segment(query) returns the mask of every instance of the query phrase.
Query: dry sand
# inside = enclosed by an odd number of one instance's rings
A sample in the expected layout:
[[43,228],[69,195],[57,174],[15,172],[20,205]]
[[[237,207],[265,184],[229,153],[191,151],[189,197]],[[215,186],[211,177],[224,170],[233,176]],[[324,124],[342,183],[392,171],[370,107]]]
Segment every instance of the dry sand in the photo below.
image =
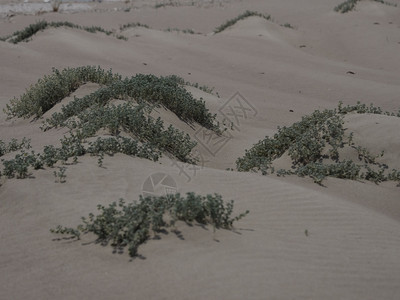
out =
[[[334,13],[333,8],[342,0],[280,0],[180,1],[181,5],[154,8],[155,1],[84,3],[90,10],[73,12],[61,9],[60,13],[22,14],[11,10],[6,5],[17,5],[18,1],[1,0],[0,36],[5,36],[38,20],[68,21],[84,26],[102,26],[109,31],[129,22],[142,22],[153,29],[135,28],[123,32],[129,39],[125,41],[100,33],[95,34],[68,28],[49,29],[35,35],[30,42],[16,45],[0,41],[0,110],[4,108],[11,98],[19,96],[32,84],[55,68],[95,65],[129,76],[139,73],[162,75],[176,74],[189,81],[214,87],[220,98],[189,87],[195,97],[203,97],[212,112],[218,113],[231,96],[238,91],[255,110],[231,132],[232,138],[215,156],[200,145],[196,148],[205,160],[204,166],[186,178],[168,157],[156,163],[147,160],[119,155],[104,160],[104,168],[98,168],[96,158],[82,157],[77,165],[68,166],[66,184],[54,183],[53,169],[38,170],[31,179],[3,181],[0,187],[0,299],[400,299],[400,189],[393,183],[380,184],[334,179],[327,180],[324,188],[315,184],[309,178],[262,176],[258,174],[225,171],[235,166],[235,160],[260,139],[275,132],[277,126],[289,125],[316,109],[333,108],[341,101],[348,105],[360,101],[392,111],[399,110],[400,80],[400,8],[366,0],[359,3],[355,11],[345,14]],[[235,211],[250,210],[250,214],[236,224],[235,231],[220,230],[215,232],[209,227],[178,225],[184,240],[173,234],[164,235],[161,240],[150,240],[138,249],[143,258],[130,259],[127,253],[113,254],[111,248],[93,244],[94,237],[88,235],[83,241],[55,240],[49,229],[59,224],[72,226],[78,224],[80,217],[96,211],[96,204],[108,204],[122,197],[128,200],[137,199],[146,178],[157,171],[173,176],[180,192],[221,193],[226,200],[235,199]],[[384,150],[386,162],[400,169],[400,123],[397,118],[367,115],[346,117],[346,123],[361,144],[377,152]],[[29,137],[35,149],[58,142],[66,130],[40,131],[40,121],[16,119],[9,120],[0,112],[0,140]],[[218,34],[211,34],[216,27],[246,10],[272,14],[273,23],[257,17],[249,18]],[[194,136],[199,126],[192,128],[161,108],[158,112],[170,123]],[[192,29],[201,35],[162,31],[168,28]],[[89,84],[74,93],[82,96],[97,87]],[[290,23],[295,29],[281,27],[283,23]],[[400,0],[389,0],[399,6]]]

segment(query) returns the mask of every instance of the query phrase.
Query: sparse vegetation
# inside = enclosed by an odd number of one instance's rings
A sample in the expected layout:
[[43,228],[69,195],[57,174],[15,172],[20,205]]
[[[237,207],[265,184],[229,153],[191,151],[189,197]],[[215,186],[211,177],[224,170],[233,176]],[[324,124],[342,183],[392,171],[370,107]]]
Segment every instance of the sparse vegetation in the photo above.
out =
[[179,6],[179,3],[178,2],[174,2],[170,1],[168,2],[158,3],[154,5],[154,8],[157,8],[155,9],[169,6]]
[[351,11],[355,8],[356,4],[361,0],[346,0],[335,7],[334,9],[336,12],[345,13]]
[[390,6],[397,7],[397,4],[395,3],[385,1],[381,0],[375,0],[373,1],[377,2]]
[[[27,177],[31,168],[38,169],[45,166],[52,167],[59,162],[65,164],[72,158],[75,164],[78,157],[87,154],[99,156],[98,164],[102,167],[104,155],[111,155],[118,153],[145,158],[157,161],[163,152],[168,152],[183,162],[197,163],[190,153],[196,144],[188,135],[176,129],[171,125],[166,129],[160,117],[156,119],[150,116],[151,110],[161,105],[175,113],[178,117],[187,122],[197,122],[210,129],[220,132],[214,116],[209,113],[204,101],[195,99],[183,88],[184,80],[176,76],[159,77],[139,74],[133,77],[123,79],[120,75],[98,68],[87,66],[88,67],[70,68],[61,71],[54,69],[52,74],[41,79],[20,97],[12,99],[5,110],[9,117],[31,117],[40,118],[47,111],[84,83],[93,82],[103,86],[98,90],[82,98],[75,98],[45,121],[42,130],[48,130],[55,127],[69,127],[69,136],[65,136],[61,141],[61,147],[45,146],[42,153],[27,152],[30,146],[26,139],[21,142],[13,141],[7,145],[0,141],[0,154],[21,150],[12,160],[3,160],[4,176],[23,178]],[[98,137],[97,140],[91,140],[102,130],[106,130],[112,137]],[[124,100],[122,104],[115,105],[111,102],[116,99]]]
[[141,22],[137,22],[135,23],[131,23],[125,24],[120,26],[120,30],[122,31],[128,29],[128,28],[132,28],[141,27],[149,29],[150,27],[148,25],[140,23]]
[[[366,149],[353,143],[353,133],[345,134],[344,121],[344,115],[351,112],[360,113],[383,114],[400,117],[400,110],[397,114],[384,112],[381,108],[358,103],[353,106],[343,106],[341,103],[337,109],[320,111],[316,111],[310,115],[303,117],[301,121],[296,123],[289,127],[278,128],[278,132],[271,138],[267,137],[253,146],[250,150],[246,150],[245,155],[236,161],[238,171],[260,170],[264,175],[275,172],[273,162],[286,153],[292,161],[291,169],[287,170],[283,169],[277,170],[277,175],[281,176],[293,174],[300,176],[311,176],[315,182],[321,184],[323,179],[330,176],[355,180],[368,180],[377,183],[389,180],[396,180],[400,182],[399,171],[393,169],[390,174],[388,165],[378,163],[376,159],[384,154],[373,155]],[[358,162],[340,158],[340,150],[345,147],[350,148],[358,157]]]
[[263,18],[267,20],[271,20],[271,16],[270,15],[266,15],[258,12],[252,11],[247,10],[247,11],[240,15],[234,18],[227,21],[218,27],[214,30],[215,33],[219,33],[232,26],[238,22],[239,21],[249,17],[256,16]]
[[[52,27],[54,28],[63,27],[67,27],[75,29],[83,30],[88,32],[93,33],[101,32],[107,35],[114,35],[113,31],[106,30],[98,26],[92,26],[90,27],[77,25],[70,22],[48,22],[43,20],[35,23],[36,24],[31,24],[22,30],[21,31],[17,31],[10,35],[5,37],[2,37],[1,40],[16,44],[21,42],[26,41],[38,32]],[[115,35],[119,39],[128,39],[120,35]]]
[[88,67],[70,68],[59,71],[53,68],[53,74],[42,78],[19,98],[12,99],[5,110],[9,117],[40,117],[47,111],[87,81],[105,85],[97,91],[83,98],[76,98],[70,103],[62,108],[62,113],[54,114],[48,123],[60,124],[61,120],[65,120],[82,111],[94,105],[99,105],[103,106],[113,99],[135,99],[138,104],[149,103],[157,106],[161,105],[172,111],[184,121],[195,121],[209,129],[218,129],[215,123],[215,115],[211,115],[205,105],[204,101],[196,99],[182,87],[183,79],[177,76],[157,77],[153,75],[138,74],[134,77],[122,79],[120,75],[98,68],[87,66]]
[[247,211],[235,217],[231,217],[234,204],[233,200],[225,204],[220,195],[216,194],[214,195],[200,196],[193,193],[188,193],[185,198],[179,194],[144,198],[140,195],[140,200],[128,204],[121,198],[118,203],[114,202],[107,207],[98,204],[99,215],[89,214],[88,218],[82,218],[83,223],[74,228],[59,226],[49,231],[59,234],[66,234],[78,239],[80,239],[81,233],[85,234],[91,232],[97,236],[97,242],[104,246],[110,244],[114,249],[114,251],[122,251],[123,247],[127,247],[131,257],[138,255],[138,247],[145,242],[151,237],[151,232],[156,236],[161,232],[171,227],[175,226],[176,221],[183,221],[187,223],[197,222],[201,224],[210,224],[216,229],[231,229],[234,222],[239,220],[250,212]]
[[[358,2],[362,0],[346,0],[335,7],[334,9],[336,12],[345,13],[354,10]],[[372,0],[386,5],[397,7],[397,4],[389,2],[382,0]]]
[[170,32],[179,32],[177,33],[181,32],[187,34],[199,34],[194,31],[195,30],[190,29],[186,29],[172,28],[168,28],[163,31]]
[[3,142],[5,141],[0,140],[0,157],[8,153],[23,149],[29,149],[31,148],[30,141],[29,139],[23,138],[19,143],[17,139],[13,139],[8,143]]
[[294,29],[294,27],[289,23],[285,23],[281,25],[282,27]]
[[60,166],[62,167],[58,167],[58,171],[54,171],[53,173],[56,179],[55,181],[61,183],[65,183],[66,181],[66,175],[65,173],[67,168],[64,166]]

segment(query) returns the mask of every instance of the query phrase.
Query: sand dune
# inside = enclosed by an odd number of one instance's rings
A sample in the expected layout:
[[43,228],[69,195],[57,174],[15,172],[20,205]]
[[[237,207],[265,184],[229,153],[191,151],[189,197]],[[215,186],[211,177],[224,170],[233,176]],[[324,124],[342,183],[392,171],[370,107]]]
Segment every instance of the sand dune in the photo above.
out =
[[[42,121],[74,99],[95,92],[100,86],[94,83],[84,84],[45,113],[41,119],[7,118],[3,110],[13,97],[18,97],[40,78],[51,73],[52,69],[93,65],[129,77],[140,73],[160,76],[177,75],[189,82],[214,89],[211,94],[189,85],[184,87],[197,99],[202,99],[223,127],[228,138],[225,144],[207,144],[201,137],[203,127],[195,122],[186,122],[164,107],[157,107],[152,114],[186,133],[199,144],[193,149],[202,160],[197,167],[177,161],[172,155],[165,155],[157,162],[119,154],[104,157],[103,167],[98,166],[98,158],[87,155],[78,158],[78,164],[66,164],[66,183],[57,183],[53,173],[58,167],[33,171],[30,179],[0,178],[0,267],[0,299],[269,299],[398,299],[400,294],[400,192],[397,182],[376,183],[327,178],[322,186],[315,184],[311,178],[266,176],[250,172],[226,171],[236,167],[235,161],[258,141],[275,133],[278,126],[288,126],[317,109],[332,109],[342,100],[344,104],[373,103],[386,111],[398,113],[400,88],[398,72],[400,68],[400,1],[391,0],[397,7],[366,0],[358,3],[354,11],[344,14],[334,12],[333,8],[341,2],[324,0],[288,1],[227,1],[178,1],[180,5],[155,8],[156,1],[88,3],[89,11],[40,14],[40,18],[49,21],[68,21],[81,26],[100,26],[114,33],[109,35],[64,27],[46,29],[35,34],[29,41],[15,44],[0,40],[0,140],[29,138],[35,152],[47,145],[58,145],[68,130],[64,128],[41,131]],[[212,226],[189,226],[181,221],[177,226],[181,236],[170,232],[139,246],[139,257],[131,259],[125,250],[121,255],[97,244],[94,235],[84,235],[80,241],[63,239],[48,230],[58,225],[75,226],[99,204],[106,205],[121,198],[132,201],[138,198],[148,177],[159,172],[171,175],[180,193],[221,194],[225,200],[235,199],[235,214],[250,209],[250,214],[236,223],[233,230],[213,230]],[[400,170],[399,117],[371,114],[347,114],[345,120],[346,132],[354,132],[354,141],[377,155],[384,151],[378,162]],[[0,37],[9,35],[37,21],[39,17],[16,12],[0,19]],[[270,14],[272,21],[253,16],[239,21],[220,33],[213,33],[217,27],[247,10]],[[227,113],[238,104],[245,105],[249,114],[236,119]],[[147,25],[151,28],[137,27],[120,30],[121,25],[137,22]],[[290,169],[289,157],[284,155],[275,164]],[[346,155],[356,161],[357,155],[350,150]],[[192,29],[196,34],[183,33],[185,29]],[[1,158],[10,159],[14,154],[10,153]],[[2,7],[13,2],[1,1]],[[289,23],[293,28],[280,26]],[[122,34],[127,40],[117,39]],[[116,104],[124,101],[113,99]]]

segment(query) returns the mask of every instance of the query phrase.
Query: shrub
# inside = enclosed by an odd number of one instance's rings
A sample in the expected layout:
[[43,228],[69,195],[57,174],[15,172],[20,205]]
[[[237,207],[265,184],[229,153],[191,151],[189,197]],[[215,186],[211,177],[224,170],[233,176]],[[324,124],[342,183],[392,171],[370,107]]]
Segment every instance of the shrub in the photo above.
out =
[[[88,218],[82,218],[83,223],[74,228],[58,226],[50,231],[54,233],[67,234],[79,239],[81,234],[91,232],[97,235],[97,242],[103,245],[111,245],[116,250],[121,250],[127,246],[130,255],[135,257],[138,253],[138,247],[149,239],[152,230],[155,234],[169,227],[174,226],[176,221],[181,220],[188,223],[197,222],[203,224],[213,224],[214,230],[220,228],[231,229],[234,221],[238,221],[250,212],[247,211],[235,217],[231,217],[233,210],[233,200],[225,205],[220,195],[216,194],[214,195],[200,196],[193,193],[189,193],[183,198],[180,194],[143,198],[141,195],[139,202],[127,203],[121,198],[118,203],[114,202],[107,207],[98,204],[99,215],[89,214]],[[163,218],[167,216],[168,222]]]
[[30,141],[29,139],[23,138],[19,143],[17,139],[13,139],[7,144],[1,140],[0,141],[0,157],[8,153],[23,149],[27,149],[26,150],[31,148]]
[[13,98],[5,111],[9,117],[39,117],[87,81],[105,85],[95,92],[82,98],[76,98],[70,103],[62,108],[62,113],[54,114],[48,122],[50,127],[60,125],[65,120],[94,105],[105,105],[113,99],[134,99],[139,103],[149,103],[157,106],[161,105],[172,111],[180,118],[185,121],[195,121],[209,129],[218,130],[215,120],[216,116],[209,113],[204,101],[195,99],[182,85],[183,80],[177,76],[158,77],[153,75],[138,74],[130,78],[122,79],[120,75],[98,68],[88,66],[76,68],[69,68],[61,71],[54,69],[52,75],[46,76],[28,90],[19,98]]
[[356,4],[361,0],[346,0],[335,7],[334,9],[336,12],[345,13],[351,11],[355,8]]
[[[96,91],[82,98],[76,98],[61,108],[61,113],[55,113],[47,119],[42,129],[46,130],[55,127],[66,127],[70,128],[69,135],[61,139],[61,147],[45,146],[42,153],[37,154],[31,153],[30,158],[34,154],[35,158],[24,162],[17,156],[9,162],[4,162],[4,175],[11,178],[15,176],[22,178],[27,176],[28,168],[32,167],[36,169],[45,166],[52,167],[59,162],[66,164],[71,157],[75,163],[80,155],[88,154],[99,156],[99,165],[102,165],[104,154],[112,155],[118,153],[150,159],[154,161],[158,160],[162,152],[167,152],[175,156],[179,160],[190,163],[196,163],[196,159],[192,157],[191,152],[196,144],[188,135],[176,129],[171,125],[165,129],[161,118],[155,119],[149,115],[154,107],[163,106],[173,111],[178,117],[187,122],[195,121],[208,128],[220,132],[217,124],[214,124],[215,115],[211,115],[205,105],[204,101],[196,99],[183,88],[184,80],[177,76],[157,77],[153,75],[145,75],[139,74],[133,77],[123,79],[120,75],[98,68],[87,66],[88,67],[70,68],[60,71],[53,68],[53,74],[44,77],[29,89],[19,98],[13,98],[5,111],[9,117],[40,117],[47,111],[84,83],[89,82],[94,82],[103,86]],[[8,153],[12,149],[20,149],[27,146],[28,142],[24,139],[19,145],[17,141],[13,141],[8,145],[0,141],[0,154]],[[102,129],[106,129],[114,137],[106,138],[99,138],[95,141],[87,143],[87,139],[95,136]],[[125,99],[124,104],[117,105],[109,104],[112,99]],[[120,137],[121,131],[130,136]]]
[[8,160],[2,160],[4,167],[3,174],[9,178],[13,178],[16,175],[17,178],[21,179],[25,178],[29,176],[28,170],[31,165],[35,169],[40,169],[43,165],[40,159],[37,154],[33,151],[30,153],[28,153],[23,150],[22,149],[21,153],[16,154],[14,159]]
[[53,68],[53,74],[45,76],[32,86],[19,98],[13,98],[6,107],[5,113],[10,117],[21,117],[28,118],[34,116],[39,117],[83,84],[87,82],[92,82],[100,84],[110,84],[114,81],[120,79],[120,75],[114,75],[111,71],[106,71],[98,67],[85,66],[87,67],[69,68],[60,71]]
[[[358,103],[352,106],[343,106],[341,102],[337,109],[320,111],[315,111],[311,115],[302,117],[301,121],[295,123],[289,127],[278,127],[278,131],[272,138],[268,136],[254,145],[251,149],[246,151],[244,156],[237,159],[236,163],[238,171],[261,171],[264,175],[274,172],[273,161],[279,158],[286,152],[293,163],[290,170],[278,170],[278,176],[294,174],[301,176],[311,176],[315,182],[321,184],[322,180],[328,176],[355,180],[360,178],[378,183],[383,181],[396,179],[396,170],[392,171],[393,177],[387,174],[387,166],[376,162],[376,158],[383,156],[383,152],[377,155],[373,155],[365,148],[354,144],[351,133],[346,135],[343,121],[344,115],[351,112],[381,114],[397,116],[393,113],[383,112],[381,108]],[[339,150],[345,147],[350,147],[357,153],[359,161],[365,164],[340,159]]]

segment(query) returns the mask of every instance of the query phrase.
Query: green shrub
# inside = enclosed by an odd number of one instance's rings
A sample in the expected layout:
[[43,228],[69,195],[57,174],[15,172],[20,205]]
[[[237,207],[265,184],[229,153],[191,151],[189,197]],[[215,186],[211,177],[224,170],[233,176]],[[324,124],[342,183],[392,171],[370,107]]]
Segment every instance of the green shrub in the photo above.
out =
[[[155,197],[148,197],[144,198],[140,195],[140,201],[127,204],[121,198],[118,203],[114,202],[107,207],[98,204],[99,215],[89,214],[88,218],[82,218],[83,222],[75,228],[71,228],[59,226],[49,231],[55,233],[71,235],[79,239],[81,234],[92,232],[97,236],[97,242],[103,245],[110,245],[116,250],[122,250],[122,248],[127,247],[130,255],[135,257],[138,253],[138,247],[149,239],[152,231],[156,234],[174,225],[176,221],[181,220],[188,223],[197,222],[203,224],[212,224],[215,230],[217,228],[231,229],[234,221],[238,221],[250,212],[247,211],[235,217],[231,217],[233,210],[233,200],[225,205],[220,195],[216,194],[214,195],[200,196],[189,192],[185,198],[179,194]],[[164,220],[167,215],[168,221]]]
[[87,82],[92,82],[105,85],[110,84],[114,81],[119,80],[121,76],[112,74],[112,71],[106,71],[98,67],[85,66],[87,67],[69,68],[60,71],[53,68],[53,74],[45,76],[32,86],[19,98],[13,98],[6,107],[5,113],[10,117],[21,117],[28,118],[34,116],[39,117],[82,85]]
[[56,171],[53,172],[55,178],[56,178],[55,182],[64,183],[66,182],[66,175],[65,173],[67,168],[64,166],[58,168],[59,171],[58,172]]
[[[278,131],[272,138],[268,136],[254,145],[251,149],[246,151],[244,156],[237,159],[236,163],[238,171],[260,171],[264,175],[274,172],[273,162],[285,153],[290,157],[292,165],[290,170],[278,170],[277,175],[281,176],[293,174],[300,176],[311,176],[319,185],[327,176],[354,180],[359,179],[369,180],[377,183],[388,180],[397,180],[397,170],[392,171],[393,177],[387,174],[387,166],[376,162],[377,158],[383,156],[383,152],[377,155],[372,155],[366,148],[353,144],[352,133],[346,134],[343,119],[345,114],[353,112],[358,113],[365,113],[382,114],[399,117],[399,114],[384,112],[381,108],[358,103],[354,105],[344,106],[340,103],[337,109],[320,111],[315,111],[311,115],[302,117],[301,121],[295,123],[289,127],[278,127]],[[358,159],[365,164],[340,159],[339,151],[345,147],[349,147],[358,154]]]
[[92,82],[104,85],[99,90],[82,98],[76,98],[70,103],[62,108],[62,113],[54,114],[48,122],[51,126],[61,125],[63,121],[94,105],[105,105],[113,99],[134,99],[139,103],[150,103],[157,106],[161,105],[172,111],[180,118],[185,121],[194,121],[209,129],[218,130],[215,120],[216,116],[209,113],[204,101],[195,99],[182,85],[183,80],[177,76],[158,77],[153,75],[138,74],[130,78],[122,79],[120,75],[98,68],[88,66],[76,68],[70,68],[59,71],[53,68],[53,74],[45,77],[29,89],[19,98],[13,98],[5,111],[9,117],[39,117],[83,84],[87,82]]
[[9,178],[13,178],[16,175],[17,178],[22,179],[27,177],[30,175],[28,171],[31,166],[36,170],[42,168],[43,165],[38,155],[32,150],[30,154],[22,150],[21,153],[16,154],[14,159],[8,160],[2,160],[4,167],[3,174]]
[[0,141],[0,157],[8,153],[23,149],[25,149],[27,150],[31,148],[30,141],[29,139],[23,138],[19,143],[17,139],[13,139],[7,144],[1,140]]
[[[56,127],[69,127],[69,135],[61,139],[61,147],[45,146],[42,153],[37,154],[35,159],[15,164],[17,157],[9,162],[4,162],[5,175],[12,178],[18,173],[18,166],[25,167],[18,177],[23,178],[29,167],[38,168],[45,166],[52,167],[59,162],[66,164],[72,157],[75,164],[79,156],[87,154],[99,156],[99,166],[103,163],[104,154],[123,153],[127,155],[140,157],[157,161],[163,152],[168,152],[183,162],[196,163],[191,153],[196,144],[188,134],[178,130],[171,125],[166,128],[160,117],[156,119],[149,115],[154,107],[163,106],[172,111],[180,118],[186,122],[197,122],[207,128],[220,132],[218,125],[214,123],[216,115],[211,115],[205,105],[204,101],[196,99],[183,88],[184,80],[177,76],[157,77],[153,75],[145,75],[139,74],[133,77],[122,79],[120,75],[98,68],[87,66],[88,67],[70,68],[60,71],[53,69],[53,74],[41,79],[20,97],[12,99],[5,112],[11,117],[39,117],[84,83],[89,82],[95,82],[102,86],[96,91],[81,98],[76,98],[61,108],[61,112],[55,113],[45,121],[42,129],[46,130]],[[26,140],[20,146],[16,141],[7,146],[0,140],[0,154],[8,152],[12,148],[18,149],[25,146]],[[95,141],[87,142],[87,139],[94,137],[102,129],[107,130],[113,136],[109,138],[99,138]],[[116,105],[109,103],[115,99],[127,100],[122,104]],[[126,133],[128,137],[119,136],[121,132]]]

